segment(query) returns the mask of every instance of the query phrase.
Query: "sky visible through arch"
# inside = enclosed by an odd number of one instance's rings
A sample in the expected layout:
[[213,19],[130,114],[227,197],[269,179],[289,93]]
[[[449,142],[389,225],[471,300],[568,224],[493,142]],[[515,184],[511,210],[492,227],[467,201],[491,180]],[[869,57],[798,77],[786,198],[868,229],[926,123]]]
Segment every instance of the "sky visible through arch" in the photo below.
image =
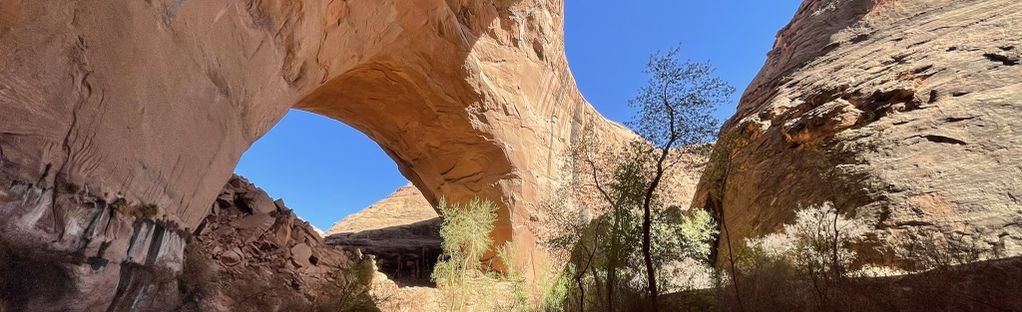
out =
[[[603,0],[565,0],[565,40],[568,61],[583,95],[605,116],[619,122],[627,121],[634,111],[625,104],[647,80],[641,71],[651,53],[681,45],[683,57],[697,61],[710,61],[717,69],[717,74],[739,90],[730,103],[718,108],[716,116],[723,121],[733,114],[740,94],[760,69],[773,43],[776,32],[786,25],[798,7],[800,0],[716,0],[712,1],[662,0],[609,1]],[[376,202],[408,182],[399,172],[395,164],[374,141],[343,123],[310,113],[293,110],[266,135],[254,144],[243,156],[236,171],[276,198],[281,198],[300,216],[324,231],[335,222]]]

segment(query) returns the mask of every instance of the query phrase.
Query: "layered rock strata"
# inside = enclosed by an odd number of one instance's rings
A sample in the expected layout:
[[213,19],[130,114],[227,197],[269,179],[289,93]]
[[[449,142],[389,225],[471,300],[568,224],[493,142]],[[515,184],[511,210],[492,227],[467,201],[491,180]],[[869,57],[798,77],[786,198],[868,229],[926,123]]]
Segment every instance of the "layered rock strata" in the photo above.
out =
[[441,254],[440,219],[436,212],[413,185],[407,185],[400,188],[386,198],[338,222],[332,226],[326,239],[327,244],[374,256],[378,270],[386,275],[400,286],[415,285],[433,285],[430,276]]

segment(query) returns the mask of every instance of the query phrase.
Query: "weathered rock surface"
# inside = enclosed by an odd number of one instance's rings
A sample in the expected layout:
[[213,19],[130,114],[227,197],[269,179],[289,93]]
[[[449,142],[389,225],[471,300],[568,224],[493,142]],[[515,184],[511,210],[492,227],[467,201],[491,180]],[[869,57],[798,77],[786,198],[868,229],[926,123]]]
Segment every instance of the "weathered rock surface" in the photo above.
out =
[[326,244],[342,247],[347,250],[357,250],[364,254],[375,256],[378,270],[402,285],[432,285],[430,276],[442,252],[439,232],[441,222],[438,217],[430,220],[422,221],[415,223],[365,231],[333,234],[326,238]]
[[[192,288],[185,292],[184,307],[200,311],[279,311],[324,305],[340,296],[335,286],[337,277],[351,269],[353,256],[340,248],[326,245],[309,223],[300,219],[278,199],[276,205],[266,193],[243,178],[235,176],[225,186],[213,205],[212,212],[201,221],[191,240],[182,278]],[[270,206],[259,206],[268,202]]]
[[[376,140],[431,203],[442,194],[454,202],[481,196],[501,205],[495,238],[499,242],[513,240],[520,250],[535,249],[527,209],[559,179],[556,169],[579,124],[592,120],[607,137],[630,135],[624,128],[603,119],[580,97],[564,59],[562,25],[563,2],[559,0],[289,1],[160,0],[120,2],[90,2],[7,0],[0,5],[0,173],[0,237],[19,259],[49,259],[70,290],[60,297],[24,298],[26,302],[46,301],[54,309],[99,311],[120,300],[157,300],[159,296],[142,296],[148,285],[130,283],[131,266],[179,272],[184,237],[201,223],[242,153],[292,107],[315,112],[349,124]],[[267,220],[249,219],[245,225],[260,229]],[[527,263],[536,259],[531,255],[518,258]]]
[[442,252],[441,247],[440,229],[441,221],[437,213],[414,186],[407,185],[400,188],[386,198],[362,210],[343,219],[332,226],[326,239],[327,244],[343,247],[347,250],[357,250],[361,253],[374,256],[379,270],[400,285],[431,285],[430,275]]
[[417,188],[412,185],[406,185],[399,188],[387,197],[372,205],[335,223],[327,232],[327,236],[342,233],[351,233],[411,224],[434,219],[439,217],[437,212]]
[[844,212],[869,221],[875,228],[873,242],[861,250],[871,261],[894,262],[900,242],[944,233],[1006,256],[1022,254],[1022,166],[1022,65],[1022,2],[1011,0],[956,1],[944,0],[811,0],[804,2],[791,23],[781,31],[765,66],[745,92],[735,116],[725,124],[711,164],[704,173],[693,206],[711,208],[725,220],[719,255],[726,255],[729,240],[734,249],[744,245],[743,238],[780,230],[781,224],[791,221],[797,208],[832,201]]

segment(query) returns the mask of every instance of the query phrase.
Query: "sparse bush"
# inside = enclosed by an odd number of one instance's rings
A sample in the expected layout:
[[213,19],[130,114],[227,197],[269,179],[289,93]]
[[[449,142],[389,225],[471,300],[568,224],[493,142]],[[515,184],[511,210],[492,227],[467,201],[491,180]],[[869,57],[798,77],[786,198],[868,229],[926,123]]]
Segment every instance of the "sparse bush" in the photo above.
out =
[[185,246],[184,253],[184,263],[182,272],[178,277],[178,283],[184,302],[189,303],[197,303],[204,297],[209,295],[216,281],[217,275],[217,271],[212,261],[204,252],[198,243],[190,243]]
[[[817,309],[833,309],[833,301],[842,294],[836,290],[850,278],[850,266],[856,258],[856,253],[851,249],[851,245],[861,240],[868,229],[863,223],[843,216],[829,203],[796,211],[795,223],[784,225],[782,233],[770,234],[760,238],[747,240],[745,249],[737,257],[737,272],[732,272],[732,276],[741,281],[736,288],[733,283],[723,283],[734,289],[728,293],[727,302],[738,305],[738,309],[761,310],[772,310],[811,306]],[[790,291],[797,288],[803,291]],[[740,307],[746,304],[751,306]]]
[[372,295],[370,288],[374,274],[372,259],[368,257],[364,257],[360,259],[353,259],[353,264],[350,268],[337,270],[332,274],[333,282],[330,292],[329,301],[318,303],[314,311],[331,312],[341,312],[380,311],[377,305],[385,301],[387,298],[379,298]]
[[942,233],[935,236],[931,235],[920,237],[913,237],[900,244],[900,257],[909,260],[910,269],[917,271],[934,270],[949,270],[953,267],[978,261],[982,258],[984,251],[976,241],[961,233]]
[[[517,296],[513,285],[503,282],[499,273],[491,271],[481,260],[492,244],[491,234],[496,220],[497,208],[491,202],[474,199],[465,206],[457,205],[448,205],[445,200],[441,201],[439,208],[443,217],[441,231],[443,256],[432,272],[432,278],[440,292],[441,309],[445,311],[493,311],[503,307],[514,307]],[[510,274],[514,274],[513,262],[505,262]],[[501,292],[500,286],[512,286],[511,292]]]
[[[736,271],[727,275],[719,274],[717,294],[724,310],[753,311],[918,311],[1015,310],[1022,301],[1004,299],[1021,287],[1016,281],[1022,277],[1022,270],[1015,264],[994,262],[977,264],[981,250],[967,240],[959,237],[921,236],[907,240],[903,259],[916,261],[925,271],[910,272],[895,268],[870,264],[857,264],[856,254],[851,247],[864,241],[867,228],[861,222],[844,217],[830,204],[798,210],[795,222],[784,226],[784,232],[747,240],[747,247],[736,254]],[[1002,281],[992,276],[1003,276]]]

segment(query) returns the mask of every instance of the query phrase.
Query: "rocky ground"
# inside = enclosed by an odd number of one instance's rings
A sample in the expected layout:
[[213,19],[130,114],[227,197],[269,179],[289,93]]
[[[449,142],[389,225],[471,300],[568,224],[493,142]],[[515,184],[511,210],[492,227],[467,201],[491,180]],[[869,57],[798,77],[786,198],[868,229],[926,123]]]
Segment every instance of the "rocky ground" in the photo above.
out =
[[186,250],[186,261],[182,277],[185,293],[185,310],[204,311],[268,311],[311,310],[342,304],[346,292],[355,292],[358,285],[350,285],[350,289],[343,289],[348,280],[360,267],[359,257],[341,248],[328,245],[309,223],[299,218],[280,200],[273,201],[266,193],[243,178],[235,176],[227,183],[214,204],[211,213],[199,224]]

